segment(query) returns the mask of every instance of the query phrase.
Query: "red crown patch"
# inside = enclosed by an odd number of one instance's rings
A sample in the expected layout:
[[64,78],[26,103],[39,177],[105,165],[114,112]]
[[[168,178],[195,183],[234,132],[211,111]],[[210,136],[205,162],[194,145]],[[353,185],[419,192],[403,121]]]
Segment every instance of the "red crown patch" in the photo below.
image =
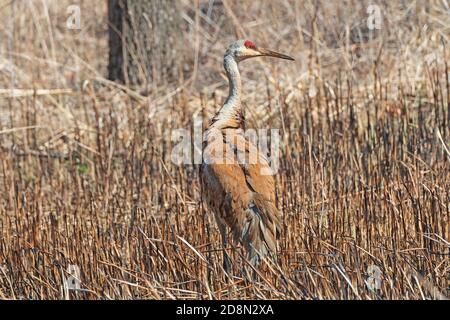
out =
[[250,40],[246,40],[244,43],[245,47],[251,49],[256,49],[256,45],[251,41]]

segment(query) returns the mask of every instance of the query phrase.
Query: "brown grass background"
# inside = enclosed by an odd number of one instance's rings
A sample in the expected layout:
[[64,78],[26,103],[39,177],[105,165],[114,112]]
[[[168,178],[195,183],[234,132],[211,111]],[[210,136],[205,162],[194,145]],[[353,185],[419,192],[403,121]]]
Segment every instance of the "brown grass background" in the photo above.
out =
[[[106,80],[107,52],[106,1],[82,1],[18,0],[0,2],[0,147],[0,299],[263,299],[442,299],[450,296],[450,219],[449,125],[450,79],[448,73],[450,11],[448,1],[374,1],[381,9],[383,20],[380,30],[367,30],[367,1],[205,1],[177,1],[185,21],[179,65],[186,77],[173,83],[132,90]],[[282,210],[283,231],[277,265],[268,262],[250,281],[239,246],[233,250],[234,275],[227,278],[221,267],[222,248],[214,221],[202,205],[197,165],[176,166],[171,162],[172,132],[180,127],[192,130],[192,118],[198,114],[206,122],[223,102],[228,90],[222,67],[222,55],[227,46],[238,37],[252,39],[256,44],[292,55],[296,63],[259,58],[241,63],[244,84],[244,105],[249,128],[279,128],[282,135],[280,169],[277,178],[278,205]],[[66,28],[67,5],[78,4],[81,9],[81,31]],[[71,264],[80,268],[81,291],[68,290],[64,285]],[[376,291],[367,287],[371,265],[381,269],[381,287]]]

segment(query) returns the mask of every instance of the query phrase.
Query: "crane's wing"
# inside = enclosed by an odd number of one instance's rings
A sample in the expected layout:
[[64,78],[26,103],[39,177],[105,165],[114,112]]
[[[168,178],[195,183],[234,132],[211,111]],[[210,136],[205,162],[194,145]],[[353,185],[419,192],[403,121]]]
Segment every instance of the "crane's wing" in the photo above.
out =
[[[217,141],[210,141],[203,153],[208,163],[203,166],[202,177],[209,204],[215,212],[218,217],[230,227],[234,239],[242,242],[249,254],[249,261],[257,265],[261,258],[271,252],[276,252],[276,241],[279,237],[281,227],[279,213],[275,203],[275,185],[273,175],[267,175],[271,168],[265,156],[259,153],[256,147],[239,134],[235,134],[234,139],[223,143],[224,149],[220,145],[214,146]],[[248,163],[243,163],[242,156],[246,156],[248,161],[254,154],[258,156]],[[223,155],[218,155],[217,150],[223,150]],[[220,163],[220,156],[223,156],[224,163]]]

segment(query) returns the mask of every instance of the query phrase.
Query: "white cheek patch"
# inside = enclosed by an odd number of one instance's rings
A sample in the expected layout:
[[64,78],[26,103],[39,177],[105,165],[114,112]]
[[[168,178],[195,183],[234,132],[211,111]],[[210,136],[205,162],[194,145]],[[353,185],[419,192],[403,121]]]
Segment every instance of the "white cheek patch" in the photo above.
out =
[[240,49],[236,52],[236,56],[241,59],[241,60],[249,57],[253,57],[258,55],[259,53],[256,51],[252,49],[246,48],[242,48],[244,49]]

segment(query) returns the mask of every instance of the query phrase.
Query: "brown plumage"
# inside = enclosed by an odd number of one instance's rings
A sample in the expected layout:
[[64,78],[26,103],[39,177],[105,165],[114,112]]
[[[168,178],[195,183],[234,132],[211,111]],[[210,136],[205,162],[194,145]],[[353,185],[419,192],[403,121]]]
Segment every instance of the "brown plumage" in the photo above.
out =
[[[244,135],[244,120],[242,113],[240,100],[241,84],[237,63],[247,58],[259,56],[271,56],[293,60],[288,56],[256,47],[252,42],[240,40],[231,45],[226,52],[224,58],[224,66],[230,83],[230,93],[225,103],[212,120],[204,138],[203,159],[201,174],[204,195],[210,210],[213,211],[220,231],[224,248],[227,244],[228,236],[227,228],[236,242],[242,243],[248,254],[248,260],[257,267],[263,257],[276,252],[278,239],[281,232],[280,215],[275,203],[275,183],[271,168],[267,159]],[[231,262],[224,251],[224,268],[229,271]]]

